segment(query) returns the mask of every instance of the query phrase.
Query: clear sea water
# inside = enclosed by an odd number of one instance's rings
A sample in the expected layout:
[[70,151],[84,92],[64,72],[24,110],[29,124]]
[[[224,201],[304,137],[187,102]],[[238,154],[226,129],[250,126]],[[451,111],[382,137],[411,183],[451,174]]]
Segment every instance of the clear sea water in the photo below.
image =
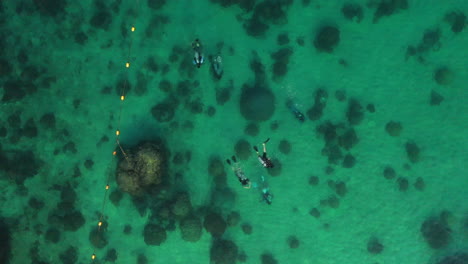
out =
[[[443,1],[427,0],[357,1],[294,0],[234,1],[228,6],[205,0],[172,0],[168,1],[134,0],[96,1],[24,0],[0,2],[0,142],[0,261],[12,263],[92,263],[91,255],[96,254],[95,263],[113,263],[106,255],[113,248],[117,254],[116,263],[137,263],[138,256],[145,256],[149,263],[210,263],[210,250],[218,241],[230,240],[237,246],[237,261],[226,259],[212,263],[351,264],[436,263],[446,256],[468,254],[468,64],[466,19],[468,2],[463,0]],[[147,245],[142,236],[145,225],[154,219],[149,211],[142,216],[135,207],[129,194],[124,194],[118,205],[109,201],[108,195],[119,190],[115,177],[117,166],[116,130],[121,131],[118,139],[125,151],[143,141],[162,137],[170,151],[168,179],[172,186],[169,192],[182,189],[189,194],[192,206],[202,220],[206,211],[215,211],[225,219],[234,211],[240,215],[239,223],[228,227],[220,238],[213,238],[205,229],[197,242],[183,241],[177,222],[161,246]],[[273,196],[272,205],[264,203],[259,188],[243,189],[225,160],[235,154],[246,155],[238,161],[246,176],[259,186],[263,175]],[[222,160],[226,176],[226,195],[212,195],[217,190],[209,168],[212,159]],[[262,5],[267,11],[261,19],[270,27],[259,36],[248,35],[245,26]],[[339,40],[328,50],[319,50],[314,43],[323,28],[338,28]],[[251,147],[260,147],[268,137],[267,151],[278,167],[269,171],[261,166]],[[106,226],[100,230],[108,243],[102,248],[95,248],[88,237],[96,229],[102,213]],[[193,51],[191,45],[197,37],[202,43],[206,62],[199,69],[192,65]],[[174,114],[169,121],[157,121],[151,109],[162,102],[168,102]],[[224,74],[219,81],[213,75],[211,57],[218,54],[223,58]],[[262,92],[245,100],[245,87],[271,91],[274,101]],[[351,3],[363,13],[347,19],[342,8]],[[256,77],[251,61],[261,62],[265,79]],[[287,106],[288,101],[306,117],[301,123]],[[174,156],[190,152],[190,161],[173,162]],[[274,54],[282,50],[291,54],[277,63]],[[80,226],[76,231],[65,230],[64,221]],[[245,10],[233,2],[252,3],[253,10]],[[78,224],[80,216],[67,213],[71,206],[86,222]],[[468,263],[466,257],[442,263]],[[161,81],[171,83],[170,92],[162,89]],[[258,128],[256,135],[245,132],[248,126]],[[278,18],[275,9],[278,5],[285,16]],[[241,226],[252,227],[252,234],[246,234]],[[285,70],[284,75],[275,74],[275,67]],[[352,130],[358,140],[344,136]],[[60,236],[51,241],[50,229]],[[122,232],[128,224],[132,230],[129,235]],[[396,175],[383,176],[390,167]],[[249,146],[236,154],[236,146]],[[225,102],[221,99],[222,91],[229,95]],[[120,101],[123,86],[126,100]],[[316,96],[319,89],[327,95]]]

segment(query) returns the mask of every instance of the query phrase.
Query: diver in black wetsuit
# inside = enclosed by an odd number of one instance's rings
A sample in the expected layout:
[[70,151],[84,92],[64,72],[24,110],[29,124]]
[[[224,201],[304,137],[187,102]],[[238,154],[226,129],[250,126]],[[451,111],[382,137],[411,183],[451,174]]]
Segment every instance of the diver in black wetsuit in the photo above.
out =
[[261,156],[260,154],[257,147],[255,146],[253,147],[257,154],[259,160],[263,167],[268,168],[273,168],[274,166],[274,165],[271,160],[267,157],[266,147],[266,143],[271,139],[269,138],[264,142],[262,143],[263,147],[263,153]]
[[204,62],[204,57],[202,47],[202,45],[199,39],[195,39],[195,40],[192,44],[192,48],[194,51],[193,64],[199,69]]
[[226,161],[231,167],[239,181],[242,184],[243,188],[249,189],[251,187],[251,183],[249,179],[247,178],[242,170],[238,164],[235,156],[233,156],[231,157],[232,161],[232,163],[230,159],[228,159]]

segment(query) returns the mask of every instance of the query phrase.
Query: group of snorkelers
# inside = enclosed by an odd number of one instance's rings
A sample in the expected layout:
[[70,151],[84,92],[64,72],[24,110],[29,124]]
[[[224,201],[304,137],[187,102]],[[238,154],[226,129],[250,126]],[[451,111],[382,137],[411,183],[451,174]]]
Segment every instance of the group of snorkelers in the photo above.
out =
[[[231,159],[226,160],[231,167],[243,188],[250,189],[252,185],[251,181],[246,177],[239,164],[235,156],[232,156]],[[193,63],[198,69],[204,64],[205,58],[202,45],[199,39],[195,39],[192,43],[192,47],[194,54],[193,59]],[[264,168],[269,169],[274,167],[274,165],[270,158],[267,156],[266,145],[269,140],[269,138],[262,143],[263,147],[263,151],[260,155],[259,149],[255,146],[253,147],[257,155],[259,161]],[[218,54],[210,59],[213,71],[216,77],[220,79],[223,73],[223,67],[221,55]],[[264,177],[261,177],[262,186],[258,186],[254,183],[254,188],[261,188],[262,200],[271,205],[273,197],[269,190],[268,186]],[[295,105],[292,100],[287,100],[286,106],[300,122],[304,122],[305,118],[302,112]]]
[[[205,61],[205,59],[203,51],[203,47],[199,39],[195,39],[192,43],[192,47],[194,54],[192,63],[198,68],[202,66]],[[221,79],[223,72],[223,64],[221,55],[218,53],[217,55],[213,56],[210,60],[212,67],[213,72],[217,79]],[[301,123],[305,121],[305,117],[303,113],[298,109],[296,105],[291,99],[287,99],[286,106],[291,112]]]
[[[232,156],[231,159],[227,159],[226,161],[231,167],[243,188],[250,189],[252,186],[250,179],[246,177],[239,164],[235,156]],[[256,145],[253,148],[257,155],[258,159],[260,163],[264,168],[269,169],[274,167],[274,165],[270,158],[267,156],[266,145],[269,140],[269,138],[262,143],[263,147],[263,152],[261,155]],[[273,196],[271,193],[264,177],[262,175],[261,180],[261,187],[254,183],[254,188],[261,188],[262,201],[265,201],[269,206],[272,202]]]
[[[195,39],[192,43],[192,48],[194,52],[193,61],[192,61],[194,65],[198,68],[202,66],[205,61],[205,57],[203,51],[203,47],[199,39]],[[223,73],[223,69],[222,58],[220,54],[217,54],[210,59],[215,76],[219,79],[221,78]]]

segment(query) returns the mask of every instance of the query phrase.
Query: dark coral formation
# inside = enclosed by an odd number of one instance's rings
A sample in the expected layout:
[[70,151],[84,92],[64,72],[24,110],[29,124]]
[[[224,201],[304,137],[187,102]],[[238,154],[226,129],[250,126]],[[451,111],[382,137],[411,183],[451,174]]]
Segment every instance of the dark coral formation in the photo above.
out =
[[289,246],[291,249],[295,249],[299,247],[300,243],[300,242],[296,236],[289,236],[287,240],[287,242]]
[[339,146],[347,150],[349,150],[355,146],[359,141],[359,140],[355,131],[352,127],[351,127],[344,131],[344,133],[338,136],[338,142]]
[[116,175],[117,182],[121,190],[132,195],[142,195],[147,188],[160,184],[162,182],[166,167],[166,151],[162,142],[151,142],[147,141],[140,144],[131,149],[127,153],[127,157],[120,160],[118,167],[117,177]]
[[330,207],[334,209],[337,209],[339,207],[340,203],[340,202],[339,198],[335,195],[330,195],[327,200],[324,200],[324,205],[328,205]]
[[386,179],[392,179],[396,177],[396,173],[394,169],[392,167],[388,166],[387,165],[384,169],[383,174]]
[[436,263],[438,264],[464,264],[468,263],[468,253],[466,252],[457,252],[453,254],[445,257],[441,259]]
[[[148,37],[159,37],[163,33],[165,29],[165,25],[169,23],[170,21],[170,17],[164,15],[156,14],[151,17],[151,18],[145,31],[145,35]],[[195,69],[190,69],[186,66],[189,66],[184,64],[191,64],[190,60],[182,60],[179,66],[179,72],[181,72],[187,70],[189,71],[184,73],[185,74],[191,75],[191,72]],[[167,69],[165,69],[166,65],[162,65],[162,71],[163,75],[165,73]],[[186,69],[181,69],[184,68]]]
[[237,157],[242,160],[246,160],[250,157],[252,152],[252,148],[249,142],[244,139],[241,139],[236,143],[235,148],[236,157]]
[[15,151],[3,150],[0,154],[0,158],[2,161],[0,164],[0,171],[2,171],[2,175],[6,176],[17,184],[22,185],[27,178],[33,177],[38,174],[39,171],[43,165],[43,161],[36,157],[36,155],[31,151]]
[[341,197],[343,197],[345,196],[347,192],[347,188],[345,183],[340,181],[334,184],[334,189],[337,195]]
[[104,261],[115,263],[118,258],[118,255],[116,249],[115,249],[111,248],[113,249],[108,250],[104,258],[106,260]]
[[30,82],[15,80],[10,79],[6,81],[3,85],[3,89],[4,91],[2,99],[3,102],[15,102],[20,100],[24,98],[26,95],[35,93],[37,91],[37,87],[31,82]]
[[321,52],[332,53],[336,46],[339,44],[340,40],[340,30],[335,26],[325,26],[321,28],[320,28],[314,39],[313,43],[317,51]]
[[362,106],[357,99],[350,99],[348,104],[348,108],[346,114],[347,119],[350,125],[359,125],[362,121],[364,118],[364,111]]
[[239,5],[237,6],[245,12],[249,12],[252,11],[256,3],[256,1],[254,0],[210,0],[211,2],[216,3],[224,7],[229,7],[233,5]]
[[217,214],[218,213],[211,212],[206,215],[203,223],[206,230],[214,237],[221,237],[224,233],[227,227],[227,223],[226,222],[221,215]]
[[414,46],[415,45],[409,45],[405,55],[406,59],[412,56],[416,56],[419,62],[423,63],[425,60],[424,55],[430,51],[436,51],[440,49],[441,45],[440,38],[441,40],[441,31],[438,27],[434,29],[429,29],[425,30],[421,40],[418,45]]
[[377,4],[373,19],[373,23],[377,23],[382,17],[386,16],[390,16],[402,10],[404,10],[408,9],[408,1],[406,0],[379,0],[381,1]]
[[169,97],[152,107],[151,112],[151,113],[156,120],[160,122],[166,122],[170,121],[174,118],[176,109],[178,105],[178,101],[173,97]]
[[318,134],[322,135],[324,140],[327,145],[331,145],[335,143],[337,143],[338,138],[338,134],[342,129],[343,131],[344,125],[342,124],[333,124],[332,122],[328,121],[317,126],[316,130]]
[[343,5],[341,10],[343,15],[346,19],[360,23],[363,18],[364,14],[364,12],[362,6],[358,4],[354,3],[347,3]]
[[61,235],[60,231],[58,229],[54,228],[50,228],[46,231],[45,236],[45,240],[47,241],[55,244],[59,242]]
[[318,185],[319,181],[319,177],[315,176],[310,176],[309,181],[309,185],[316,186]]
[[251,136],[255,136],[258,135],[259,131],[259,126],[255,123],[250,123],[245,127],[244,132],[244,133]]
[[83,32],[81,31],[76,33],[74,39],[76,43],[80,45],[84,45],[86,44],[88,40],[88,36]]
[[39,122],[42,127],[46,129],[54,129],[56,125],[56,121],[55,114],[51,113],[47,113],[43,115],[42,116]]
[[140,71],[137,75],[137,80],[134,91],[137,96],[141,96],[146,94],[148,90],[148,78],[145,74]]
[[425,183],[423,179],[424,178],[418,177],[414,183],[414,185],[415,189],[420,191],[424,191],[425,187]]
[[379,254],[384,250],[384,246],[382,244],[379,240],[379,239],[375,237],[371,237],[368,242],[367,245],[367,249],[369,253],[374,254]]
[[412,142],[407,142],[405,145],[406,153],[408,158],[410,162],[415,163],[419,161],[420,157],[420,149],[416,143]]
[[463,12],[459,11],[454,11],[447,13],[444,18],[444,19],[450,26],[453,33],[457,34],[463,31],[466,26],[467,22],[467,18],[465,14]]
[[229,240],[225,240],[219,239],[221,240],[215,240],[210,250],[210,260],[212,264],[235,264],[238,256],[239,251],[237,245],[233,242]]
[[241,218],[240,213],[235,211],[234,211],[230,213],[229,214],[227,217],[227,224],[230,226],[235,226],[240,222]]
[[223,105],[230,100],[231,96],[231,91],[233,88],[231,85],[229,86],[218,88],[217,86],[216,91],[216,101],[218,105]]
[[171,203],[170,208],[171,213],[177,218],[182,218],[188,216],[191,212],[192,210],[192,206],[189,195],[184,192],[180,192],[182,193],[177,193],[176,196],[175,200]]
[[345,155],[342,162],[342,167],[345,168],[353,168],[356,163],[356,158],[352,155],[349,153]]
[[278,261],[274,258],[272,254],[268,253],[264,253],[260,256],[261,264],[278,264]]
[[250,224],[246,223],[245,223],[241,225],[241,228],[244,233],[244,234],[248,235],[252,234],[253,230],[253,228]]
[[[327,121],[317,126],[316,130],[319,135],[325,140],[325,144],[322,150],[322,155],[328,157],[328,163],[334,165],[341,164],[345,168],[352,168],[356,163],[356,159],[349,151],[357,144],[359,140],[357,134],[353,128],[342,123],[334,124],[329,121]],[[332,172],[332,168],[330,166],[330,172]]]
[[433,77],[435,82],[439,85],[444,86],[450,85],[453,82],[454,74],[448,67],[440,67],[434,71]]
[[259,57],[257,53],[253,53],[252,58],[249,65],[251,70],[254,73],[255,79],[254,85],[255,84],[256,86],[263,85],[261,86],[265,85],[266,81],[266,74],[264,65],[261,62]]
[[315,92],[314,100],[314,104],[313,105],[306,113],[309,118],[313,121],[317,120],[321,118],[323,114],[323,110],[325,109],[327,102],[328,98],[328,94],[327,91],[321,88],[318,88]]
[[371,103],[372,104],[367,104],[366,109],[369,113],[374,113],[375,111],[375,105]]
[[240,102],[240,111],[242,115],[246,120],[257,121],[265,121],[271,118],[275,110],[275,97],[273,93],[267,88],[258,86],[252,87],[244,84],[241,95]]
[[198,217],[194,216],[189,216],[181,220],[179,225],[181,236],[182,234],[182,239],[189,242],[196,242],[201,239],[202,231],[202,225],[201,221]]
[[93,16],[91,18],[89,24],[95,28],[100,29],[107,31],[110,27],[112,23],[113,17],[112,19],[112,14],[106,10],[100,10],[96,12],[95,12]]
[[2,218],[0,218],[0,263],[9,263],[9,260],[11,256],[12,251],[11,253],[12,248],[11,244],[12,242],[10,229]]
[[277,44],[280,45],[284,45],[289,44],[290,40],[288,34],[286,33],[282,33],[277,36]]
[[77,209],[76,205],[77,195],[69,183],[65,185],[61,186],[56,186],[56,190],[60,191],[60,197],[61,199],[54,209],[49,212],[48,219],[48,223],[53,226],[58,227],[66,231],[76,231],[84,225],[86,221],[82,213]]
[[[253,13],[249,19],[245,21],[243,26],[249,36],[258,37],[265,35],[270,26],[281,25],[287,23],[287,13],[288,7],[294,2],[291,0],[284,0],[280,1],[263,1],[258,3],[253,9]],[[245,0],[240,2],[250,2]]]
[[38,133],[38,130],[36,125],[34,119],[31,118],[27,120],[24,125],[20,130],[19,133],[20,131],[21,136],[29,138],[33,138],[37,137]]
[[293,54],[293,50],[290,48],[282,48],[272,54],[271,53],[271,58],[274,60],[272,69],[273,75],[273,79],[275,80],[279,80],[287,74],[288,68],[287,68],[289,61],[290,56]]
[[[68,247],[68,248],[59,254],[59,258],[61,261],[61,263],[68,264],[74,264],[78,261],[79,251],[78,253],[78,248],[71,246]],[[40,263],[42,263],[41,261]]]
[[144,240],[147,245],[154,245],[158,246],[162,244],[166,239],[167,235],[166,236],[166,231],[161,227],[155,224],[147,224],[145,227],[143,232]]
[[99,249],[103,248],[108,244],[108,240],[107,237],[104,232],[100,231],[96,230],[98,229],[94,229],[90,232],[89,239],[91,243],[94,247]]
[[65,0],[35,0],[33,1],[39,12],[43,15],[52,17],[56,17],[64,14],[67,5],[67,1]]
[[207,107],[206,112],[207,116],[211,117],[215,115],[216,113],[216,108],[212,106],[208,106],[208,109]]
[[12,66],[8,61],[4,59],[0,59],[0,78],[8,76],[11,74],[13,69]]
[[156,10],[160,9],[166,4],[166,0],[147,0],[147,5],[152,9]]
[[431,92],[429,101],[429,105],[433,106],[437,106],[441,104],[443,102],[444,98],[442,95],[437,92],[433,90]]
[[312,208],[309,212],[310,215],[316,218],[319,218],[321,214],[319,210],[316,208]]
[[208,173],[214,178],[214,182],[217,187],[222,187],[226,186],[227,180],[226,175],[227,177],[227,174],[224,168],[224,165],[222,160],[218,157],[212,157],[209,162],[208,169]]
[[451,239],[451,230],[447,222],[446,214],[442,213],[438,216],[430,217],[423,222],[420,229],[422,235],[430,247],[434,249],[438,249],[446,247],[450,243]]
[[403,128],[401,123],[399,122],[394,121],[390,121],[386,124],[385,128],[386,132],[391,136],[394,137],[398,137],[400,134]]
[[408,190],[409,186],[409,182],[406,178],[402,177],[399,177],[397,180],[398,185],[399,189],[399,190],[403,192]]
[[421,53],[424,52],[431,50],[436,50],[440,48],[441,29],[437,28],[435,29],[430,29],[426,30],[419,45],[417,47],[417,51]]

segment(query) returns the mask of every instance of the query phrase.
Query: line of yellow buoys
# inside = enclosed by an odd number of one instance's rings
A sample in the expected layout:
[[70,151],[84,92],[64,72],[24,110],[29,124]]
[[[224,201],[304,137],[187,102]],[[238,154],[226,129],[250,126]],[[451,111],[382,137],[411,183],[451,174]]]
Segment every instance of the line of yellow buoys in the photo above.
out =
[[[116,158],[119,150],[128,161],[128,158],[126,153],[120,143],[120,139],[121,131],[120,129],[122,112],[124,103],[126,98],[126,93],[129,86],[128,82],[128,78],[125,78],[124,82],[121,88],[120,95],[120,103],[119,108],[116,128],[115,133],[115,145],[114,150],[111,154]],[[104,196],[99,214],[99,219],[97,224],[97,228],[98,236],[100,235],[99,233],[105,231],[103,227],[103,221],[104,221],[106,205],[108,200],[110,187],[111,174],[108,173],[107,176],[104,189],[105,191]],[[136,30],[135,24],[133,24],[129,27],[130,31],[129,44],[125,64],[124,63],[126,71],[130,70],[133,39],[134,38],[133,34]],[[91,257],[92,261],[97,259],[96,251],[96,247],[94,245],[93,252]]]

